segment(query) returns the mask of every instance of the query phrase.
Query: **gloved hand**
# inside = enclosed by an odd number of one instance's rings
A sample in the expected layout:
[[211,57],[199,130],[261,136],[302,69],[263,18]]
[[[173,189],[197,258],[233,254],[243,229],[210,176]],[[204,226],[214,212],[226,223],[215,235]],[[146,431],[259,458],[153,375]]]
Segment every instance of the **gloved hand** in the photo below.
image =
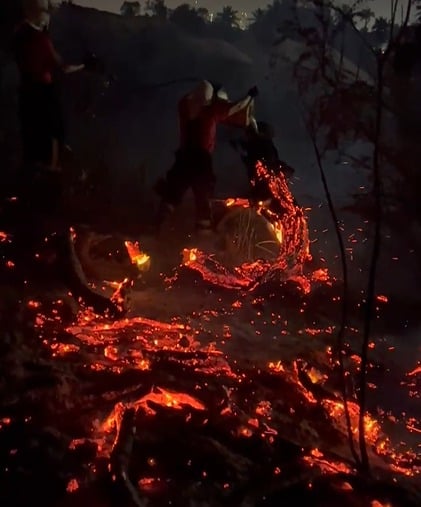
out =
[[248,96],[251,96],[249,97],[254,98],[258,96],[259,92],[257,86],[253,86],[248,92]]

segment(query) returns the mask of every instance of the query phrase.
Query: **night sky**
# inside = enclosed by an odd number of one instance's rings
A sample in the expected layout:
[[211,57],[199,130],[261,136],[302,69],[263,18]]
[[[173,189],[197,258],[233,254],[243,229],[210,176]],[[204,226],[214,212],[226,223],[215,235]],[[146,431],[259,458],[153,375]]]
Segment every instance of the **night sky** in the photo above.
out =
[[[197,0],[197,4],[211,10],[216,11],[225,5],[230,5],[238,10],[252,11],[259,7],[265,7],[270,3],[270,0]],[[75,0],[75,3],[82,5],[115,12],[118,12],[123,0]],[[383,15],[387,17],[390,12],[390,0],[373,0],[367,2],[375,12],[377,16]],[[166,4],[170,7],[174,7],[182,3],[194,3],[194,0],[189,2],[177,0],[166,0]],[[348,3],[353,3],[353,0],[340,0],[339,4]],[[140,0],[143,5],[145,1]]]

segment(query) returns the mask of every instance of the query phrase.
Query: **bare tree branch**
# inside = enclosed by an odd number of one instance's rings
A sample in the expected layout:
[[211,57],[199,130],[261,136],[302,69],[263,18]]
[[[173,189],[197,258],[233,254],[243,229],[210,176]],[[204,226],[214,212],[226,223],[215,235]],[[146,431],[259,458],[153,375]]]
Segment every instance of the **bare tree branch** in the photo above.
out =
[[[366,295],[365,312],[363,338],[361,353],[361,363],[359,385],[359,444],[361,459],[361,467],[363,472],[368,472],[370,468],[365,435],[365,422],[367,377],[368,355],[368,348],[371,331],[371,327],[373,315],[377,269],[381,246],[382,206],[382,199],[381,192],[382,186],[380,170],[380,142],[383,116],[384,66],[386,59],[392,48],[392,43],[390,42],[385,54],[378,57],[377,68],[376,119],[372,166],[373,178],[372,194],[374,198],[375,206],[374,210],[375,214],[374,234],[372,252],[370,263]],[[412,0],[408,0],[406,16],[405,18],[406,24],[409,20]],[[391,0],[392,4],[392,12],[396,13],[396,6],[397,0]],[[402,26],[398,36],[403,33],[404,26]]]

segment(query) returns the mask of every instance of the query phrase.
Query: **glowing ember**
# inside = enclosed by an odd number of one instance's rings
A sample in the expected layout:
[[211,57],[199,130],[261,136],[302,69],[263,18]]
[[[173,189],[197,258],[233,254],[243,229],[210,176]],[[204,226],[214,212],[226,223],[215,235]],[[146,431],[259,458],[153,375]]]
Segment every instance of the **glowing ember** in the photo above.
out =
[[389,302],[388,301],[388,297],[384,295],[379,295],[376,297],[377,301],[385,303]]
[[[207,282],[227,288],[242,288],[253,289],[257,283],[268,281],[273,278],[280,280],[291,280],[296,282],[304,292],[308,293],[312,282],[328,282],[329,278],[326,270],[318,270],[308,277],[303,274],[304,264],[311,259],[309,247],[309,238],[307,222],[302,208],[297,205],[290,191],[286,180],[283,174],[275,176],[268,172],[260,161],[257,166],[257,173],[260,178],[267,181],[272,195],[271,202],[260,202],[252,204],[247,199],[230,198],[225,201],[226,208],[235,208],[254,209],[257,214],[263,217],[274,234],[279,250],[276,259],[269,261],[262,257],[256,259],[252,262],[243,262],[231,269],[225,268],[215,255],[209,255],[195,248],[183,250],[183,264],[188,267],[199,272]],[[265,251],[263,243],[258,247]],[[239,241],[242,245],[247,239]]]
[[285,371],[285,370],[281,362],[282,361],[275,362],[277,363],[270,362],[268,366],[269,368],[270,369],[276,372],[281,372]]
[[252,282],[251,278],[242,273],[232,273],[212,257],[196,249],[183,249],[183,264],[188,267],[197,271],[202,275],[203,279],[215,285],[228,288],[249,288]]
[[138,243],[136,242],[125,241],[125,245],[132,264],[136,265],[139,271],[145,271],[149,269],[150,265],[150,257],[145,253],[141,251]]
[[66,489],[67,492],[69,493],[73,493],[79,489],[79,485],[77,480],[75,479],[71,479],[68,483]]
[[225,201],[225,203],[226,207],[239,206],[246,207],[250,207],[250,205],[249,200],[241,198],[230,198]]
[[[382,452],[385,452],[388,443],[386,437],[382,435],[379,423],[368,414],[366,414],[364,418],[365,427],[367,442],[372,445]],[[321,403],[324,406],[337,427],[346,434],[345,417],[345,412],[343,403],[339,401],[325,400]],[[348,402],[348,406],[354,435],[357,438],[358,430],[359,406],[353,402]]]
[[306,456],[302,459],[312,467],[318,467],[322,474],[352,474],[352,468],[343,463],[336,461],[326,459],[322,453],[316,449],[311,452],[310,456]]
[[0,429],[1,429],[9,425],[10,425],[11,421],[11,419],[9,418],[3,418],[1,419],[0,420]]
[[283,242],[283,233],[282,226],[279,222],[278,224],[274,223],[276,224],[271,224],[271,226],[273,229],[275,233],[277,239],[280,244],[284,243]]
[[414,376],[420,374],[421,374],[421,365],[418,366],[413,370],[410,372],[406,374],[409,376]]
[[[350,474],[355,471],[349,462],[344,407],[336,392],[336,369],[325,341],[335,330],[336,321],[325,322],[308,314],[300,325],[288,326],[289,308],[271,307],[265,297],[248,291],[267,281],[293,280],[307,293],[315,283],[332,283],[326,268],[305,274],[305,262],[310,259],[308,231],[303,209],[296,204],[283,177],[273,179],[260,164],[259,175],[268,180],[275,202],[251,204],[246,200],[232,199],[225,203],[226,207],[241,206],[261,215],[275,234],[279,256],[274,260],[260,259],[227,268],[215,257],[195,248],[183,250],[183,265],[200,272],[204,280],[221,287],[241,290],[238,294],[213,299],[214,306],[191,310],[184,307],[166,322],[139,317],[125,318],[113,323],[88,312],[80,314],[77,324],[57,331],[58,317],[44,315],[39,301],[29,300],[25,307],[36,311],[36,329],[46,350],[68,375],[63,383],[63,391],[74,389],[62,405],[71,406],[71,414],[81,414],[82,422],[63,424],[73,438],[69,447],[73,451],[82,446],[89,448],[92,469],[105,459],[113,481],[130,476],[143,496],[160,493],[176,482],[179,469],[194,470],[194,481],[215,480],[209,463],[228,463],[243,476],[256,460],[254,451],[262,445],[266,475],[271,479],[289,474],[289,464],[284,462],[280,450],[285,443],[296,448],[300,470],[315,470],[319,474]],[[380,423],[367,413],[364,418],[370,455],[396,473],[415,476],[417,455],[412,449],[404,458],[391,445]],[[141,270],[151,261],[137,243],[125,242],[132,263]],[[130,280],[111,284],[116,289],[113,300],[121,306]],[[359,409],[356,403],[349,402],[352,432],[357,441]],[[235,485],[235,472],[230,471],[220,479],[220,488],[231,490]],[[418,421],[407,416],[402,424],[409,432],[420,433]],[[78,491],[82,484],[68,475],[67,493]],[[351,492],[352,488],[343,478],[337,481],[338,490]],[[297,312],[304,313],[309,299],[301,296]],[[10,419],[2,419],[0,426],[5,434]],[[418,364],[407,376],[414,377],[421,372]],[[354,369],[358,369],[359,357],[350,356]],[[292,347],[299,342],[304,344],[299,353]],[[373,341],[369,346],[377,353],[380,347]],[[378,301],[387,303],[386,296],[378,296]],[[131,461],[131,453],[141,452]],[[206,296],[218,292],[211,288]],[[121,469],[114,471],[115,460]],[[128,449],[132,438],[134,451]],[[125,426],[129,414],[129,431]],[[247,449],[253,449],[251,460]],[[171,449],[181,442],[176,452]],[[228,449],[231,441],[235,450]],[[118,454],[119,444],[124,450]]]
[[1,231],[0,232],[0,242],[10,242],[11,240],[10,235],[5,232]]
[[158,478],[154,478],[146,477],[148,478],[143,478],[139,479],[138,484],[138,486],[141,491],[148,492],[156,491],[161,485],[161,480]]

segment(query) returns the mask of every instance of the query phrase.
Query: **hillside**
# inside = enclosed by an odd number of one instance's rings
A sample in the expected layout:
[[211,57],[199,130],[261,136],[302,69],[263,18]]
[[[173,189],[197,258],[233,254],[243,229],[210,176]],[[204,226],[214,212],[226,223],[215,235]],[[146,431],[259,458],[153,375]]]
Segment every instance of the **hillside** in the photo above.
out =
[[[374,289],[370,333],[366,337],[366,291],[374,221],[342,208],[370,185],[366,174],[351,167],[338,149],[323,161],[349,268],[347,284],[342,272],[335,227],[328,209],[313,148],[302,121],[307,95],[298,92],[289,57],[298,58],[305,46],[290,38],[273,50],[251,31],[218,38],[211,30],[194,36],[171,23],[143,18],[128,19],[94,10],[65,5],[54,12],[51,28],[55,44],[68,62],[80,62],[87,52],[95,52],[104,64],[104,72],[85,72],[61,77],[61,93],[72,151],[63,153],[61,175],[66,181],[61,211],[45,207],[56,192],[49,179],[33,178],[33,184],[20,186],[27,178],[6,178],[0,209],[0,493],[0,506],[19,507],[38,503],[46,507],[212,506],[413,507],[420,506],[420,376],[419,291],[414,267],[416,252],[397,240],[398,234],[383,228],[377,284]],[[221,128],[215,158],[218,198],[212,201],[212,230],[205,235],[194,233],[194,203],[189,195],[156,236],[149,227],[158,202],[150,186],[171,166],[178,140],[177,101],[198,78],[212,79],[225,85],[231,97],[240,96],[257,83],[256,117],[274,124],[279,155],[297,170],[293,178],[270,174],[262,163],[255,167],[270,189],[270,203],[254,203],[240,198],[247,185],[245,170],[230,141],[240,132]],[[19,80],[10,54],[1,53],[0,157],[8,173],[19,167],[20,152],[16,100]],[[327,85],[311,73],[319,62],[309,58],[310,95]],[[334,132],[347,112],[344,99],[332,110]],[[353,153],[372,155],[372,150],[348,136]],[[354,84],[355,65],[345,61]]]

